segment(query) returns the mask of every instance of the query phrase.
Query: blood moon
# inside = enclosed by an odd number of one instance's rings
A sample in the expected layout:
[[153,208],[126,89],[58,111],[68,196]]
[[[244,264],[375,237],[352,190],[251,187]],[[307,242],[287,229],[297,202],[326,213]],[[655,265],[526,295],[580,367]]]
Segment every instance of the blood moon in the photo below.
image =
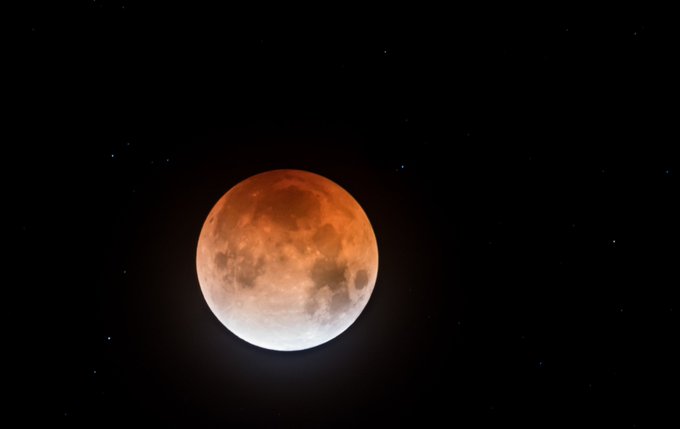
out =
[[345,331],[358,317],[368,302],[375,284],[378,268],[378,250],[375,234],[363,209],[349,193],[332,181],[313,173],[297,170],[273,170],[253,176],[235,185],[215,204],[202,227],[197,248],[197,273],[202,293],[209,307],[223,325],[240,338],[262,348],[284,351],[302,350],[325,343]]

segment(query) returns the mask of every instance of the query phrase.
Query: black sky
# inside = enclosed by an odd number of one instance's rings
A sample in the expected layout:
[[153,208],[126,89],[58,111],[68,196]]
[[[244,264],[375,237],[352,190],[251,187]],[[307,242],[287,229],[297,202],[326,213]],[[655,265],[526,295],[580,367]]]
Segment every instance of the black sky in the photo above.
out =
[[[7,369],[17,382],[15,416],[46,418],[53,422],[99,425],[136,422],[184,426],[334,426],[442,422],[461,427],[554,427],[567,423],[581,427],[653,427],[677,418],[677,279],[678,159],[673,148],[677,140],[677,27],[662,23],[663,13],[631,9],[603,16],[572,11],[479,10],[322,10],[206,8],[191,4],[96,1],[26,3],[11,39],[13,109],[8,118],[20,133],[3,148],[15,216],[10,227],[19,242],[18,277],[8,304],[16,361]],[[249,175],[276,168],[301,168],[326,176],[344,187],[359,201],[374,225],[380,252],[380,275],[371,301],[358,321],[338,339],[312,350],[287,354],[262,350],[242,342],[219,325],[203,300],[195,275],[195,248],[202,223],[219,196]]]

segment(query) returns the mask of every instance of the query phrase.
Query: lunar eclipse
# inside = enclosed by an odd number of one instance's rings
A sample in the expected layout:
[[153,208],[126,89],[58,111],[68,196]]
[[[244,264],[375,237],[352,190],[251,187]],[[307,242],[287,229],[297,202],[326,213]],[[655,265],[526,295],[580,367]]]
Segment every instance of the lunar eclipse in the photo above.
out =
[[677,378],[678,295],[680,160],[673,144],[678,128],[668,101],[674,94],[677,69],[673,61],[678,30],[658,8],[619,6],[615,16],[563,8],[473,7],[466,3],[444,8],[300,8],[252,3],[93,1],[19,1],[10,28],[7,143],[3,147],[7,249],[3,297],[6,415],[45,426],[124,427],[135,421],[144,427],[310,428],[385,427],[672,427],[677,425]]
[[345,331],[358,317],[368,302],[376,282],[378,267],[378,252],[376,238],[367,216],[354,198],[337,184],[319,175],[299,170],[275,170],[253,176],[232,187],[212,208],[200,232],[196,261],[199,283],[208,306],[223,325],[240,338],[262,348],[283,351],[303,350],[323,344]]

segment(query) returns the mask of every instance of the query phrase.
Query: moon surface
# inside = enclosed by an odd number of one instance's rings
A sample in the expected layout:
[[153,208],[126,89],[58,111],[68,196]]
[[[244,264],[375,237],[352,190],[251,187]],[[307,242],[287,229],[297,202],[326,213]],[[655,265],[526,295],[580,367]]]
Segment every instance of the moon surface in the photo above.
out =
[[274,170],[250,177],[230,189],[213,207],[202,227],[197,248],[197,273],[203,295],[209,307],[222,324],[243,340],[263,348],[282,351],[302,350],[320,345],[338,336],[356,320],[368,302],[376,282],[378,267],[378,249],[375,235],[366,214],[354,198],[337,184],[319,175],[299,170]]

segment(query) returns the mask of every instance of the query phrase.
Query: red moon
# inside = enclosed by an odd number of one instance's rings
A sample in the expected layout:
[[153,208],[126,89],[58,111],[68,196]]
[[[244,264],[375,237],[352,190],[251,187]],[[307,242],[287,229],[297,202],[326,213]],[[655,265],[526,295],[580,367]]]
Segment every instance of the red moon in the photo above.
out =
[[378,269],[378,247],[373,229],[363,209],[349,193],[332,181],[316,174],[298,170],[274,170],[247,178],[229,190],[212,208],[200,232],[196,260],[199,283],[208,306],[223,325],[240,338],[262,348],[284,351],[302,350],[320,345],[340,335],[357,319],[369,300],[376,281]]

